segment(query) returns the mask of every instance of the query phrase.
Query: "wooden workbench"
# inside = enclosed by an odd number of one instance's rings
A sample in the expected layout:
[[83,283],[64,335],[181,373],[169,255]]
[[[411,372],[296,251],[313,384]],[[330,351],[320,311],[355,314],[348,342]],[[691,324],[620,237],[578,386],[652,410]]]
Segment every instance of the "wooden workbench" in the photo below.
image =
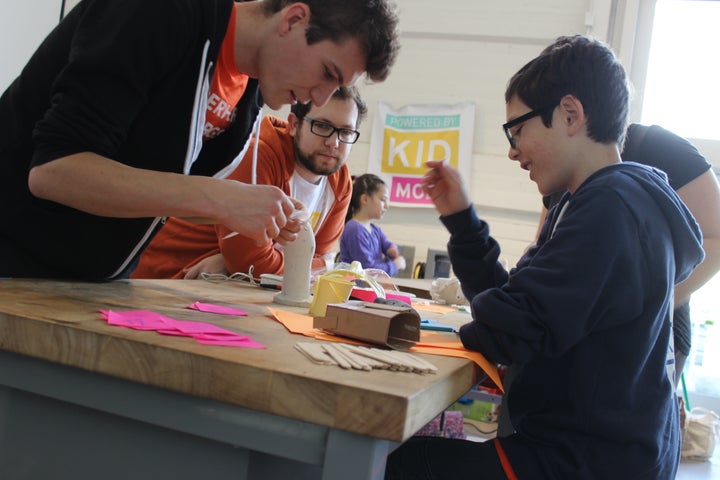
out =
[[[306,309],[296,309],[272,303],[274,292],[233,282],[219,283],[173,280],[138,280],[96,283],[12,279],[0,281],[0,428],[0,478],[13,478],[4,474],[28,469],[46,472],[33,458],[43,458],[52,468],[53,478],[194,478],[209,464],[187,451],[212,456],[213,478],[284,478],[282,471],[292,472],[293,478],[381,479],[386,455],[474,385],[480,374],[479,368],[469,360],[437,356],[423,356],[439,368],[436,376],[384,371],[362,372],[312,364],[293,348],[296,341],[315,341],[291,334],[268,314],[267,306],[306,313]],[[178,319],[209,322],[248,336],[268,347],[262,350],[200,345],[191,339],[108,326],[98,313],[99,309],[122,310],[147,309]],[[249,312],[247,317],[224,316],[186,309],[195,301],[237,307]],[[167,476],[154,475],[161,465]],[[122,459],[131,452],[136,460]]]

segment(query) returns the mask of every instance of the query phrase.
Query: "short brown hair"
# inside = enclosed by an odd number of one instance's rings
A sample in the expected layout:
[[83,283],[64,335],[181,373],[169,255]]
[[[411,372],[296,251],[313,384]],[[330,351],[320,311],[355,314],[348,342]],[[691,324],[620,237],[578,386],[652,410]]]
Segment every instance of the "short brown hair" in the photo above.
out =
[[[309,26],[306,32],[306,38],[309,45],[325,40],[330,40],[337,43],[349,38],[357,38],[366,53],[366,75],[368,79],[378,82],[384,81],[387,77],[399,51],[398,18],[395,5],[389,0],[304,0],[300,3],[308,4],[311,14]],[[294,2],[290,0],[263,0],[265,14],[272,15]]]

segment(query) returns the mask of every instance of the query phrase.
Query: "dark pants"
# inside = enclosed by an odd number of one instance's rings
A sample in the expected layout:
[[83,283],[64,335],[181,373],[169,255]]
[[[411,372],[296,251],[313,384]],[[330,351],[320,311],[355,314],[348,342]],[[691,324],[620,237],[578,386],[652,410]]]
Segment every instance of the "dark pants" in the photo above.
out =
[[480,480],[507,480],[494,445],[492,441],[481,442],[437,437],[412,437],[398,448],[388,457],[385,476],[385,480],[440,480],[444,479],[461,480],[465,479]]

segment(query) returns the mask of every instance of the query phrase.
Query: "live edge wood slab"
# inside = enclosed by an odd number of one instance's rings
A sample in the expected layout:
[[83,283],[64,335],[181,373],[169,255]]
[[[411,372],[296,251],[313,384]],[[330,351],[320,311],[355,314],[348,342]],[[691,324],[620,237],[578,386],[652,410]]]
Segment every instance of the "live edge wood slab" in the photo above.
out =
[[[236,282],[213,283],[196,280],[129,280],[95,283],[26,279],[2,279],[0,283],[0,349],[194,396],[202,397],[367,436],[398,442],[404,441],[473,386],[482,372],[470,360],[432,355],[422,355],[439,369],[436,374],[420,374],[375,370],[367,372],[313,364],[294,348],[296,341],[313,342],[317,340],[291,334],[268,313],[268,306],[307,314],[307,310],[279,305],[271,301],[276,292]],[[208,322],[250,337],[266,346],[262,350],[202,345],[189,338],[167,336],[151,331],[138,331],[108,325],[99,315],[100,310],[150,310],[176,319]],[[246,311],[248,316],[228,316],[196,311],[186,308],[196,301],[235,307]]]

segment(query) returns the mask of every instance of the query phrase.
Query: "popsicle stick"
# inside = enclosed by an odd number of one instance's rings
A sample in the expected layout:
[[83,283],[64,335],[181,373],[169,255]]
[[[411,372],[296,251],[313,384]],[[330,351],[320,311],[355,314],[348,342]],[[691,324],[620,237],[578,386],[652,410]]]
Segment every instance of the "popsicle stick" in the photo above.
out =
[[335,360],[341,368],[348,369],[352,368],[351,364],[340,354],[332,348],[331,344],[324,344],[323,348],[327,354]]
[[408,365],[414,370],[422,373],[437,372],[437,368],[421,359],[409,353],[403,352],[391,351],[387,353],[391,354],[390,355],[400,359],[403,362]]
[[352,350],[360,355],[366,356],[373,359],[378,360],[387,364],[389,369],[398,369],[403,366],[395,359],[387,355],[385,351],[377,349],[373,349],[366,347],[361,347],[353,346]]
[[351,364],[355,368],[363,370],[368,371],[372,370],[372,365],[364,357],[357,355],[353,354],[344,344],[334,344],[333,347],[341,353]]
[[312,361],[313,363],[325,365],[336,365],[337,363],[329,356],[324,352],[321,344],[305,342],[299,342],[295,344],[295,348]]
[[427,371],[434,374],[437,373],[438,369],[435,365],[426,360],[421,357],[414,355],[410,354],[416,362],[417,361],[420,365],[424,365]]
[[392,371],[397,371],[421,373],[437,373],[437,367],[424,359],[411,353],[338,343],[323,343],[297,342],[294,347],[316,364],[331,365],[337,365],[345,369],[354,369],[368,371],[375,369],[388,369]]

